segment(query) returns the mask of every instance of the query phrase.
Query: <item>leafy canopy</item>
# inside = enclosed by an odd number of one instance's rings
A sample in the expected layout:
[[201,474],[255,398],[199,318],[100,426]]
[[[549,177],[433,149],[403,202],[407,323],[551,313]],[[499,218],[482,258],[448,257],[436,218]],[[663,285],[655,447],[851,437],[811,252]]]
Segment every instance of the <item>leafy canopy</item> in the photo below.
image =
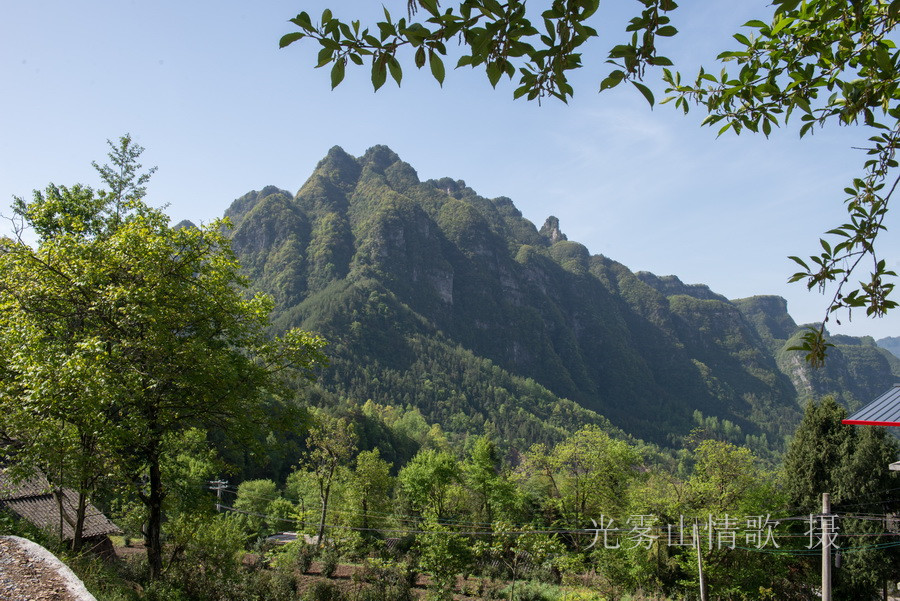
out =
[[32,227],[39,237],[34,248],[20,238],[0,241],[0,436],[12,442],[0,451],[34,467],[56,466],[81,452],[80,480],[107,474],[145,504],[149,521],[145,532],[152,577],[161,575],[161,530],[163,503],[171,483],[164,481],[164,464],[179,452],[171,442],[192,429],[228,429],[231,434],[252,432],[264,420],[263,402],[285,391],[277,375],[290,369],[311,378],[317,365],[325,363],[322,339],[296,329],[275,340],[266,334],[272,300],[262,295],[247,297],[242,289],[247,285],[219,221],[200,228],[171,228],[166,215],[142,202],[144,177],[136,160],[142,149],[125,136],[110,154],[113,166],[98,168],[109,189],[97,194],[86,186],[48,187],[44,193],[36,192],[31,202],[17,199],[13,208],[22,225]]
[[[605,54],[610,67],[599,85],[600,92],[630,81],[652,106],[656,98],[643,80],[649,70],[659,69],[670,101],[686,113],[695,104],[709,113],[703,123],[720,126],[719,133],[748,131],[769,133],[799,114],[801,136],[813,133],[815,126],[863,124],[871,134],[863,149],[868,155],[861,172],[845,189],[848,220],[827,232],[829,237],[820,240],[821,252],[806,259],[791,257],[801,268],[789,280],[806,282],[807,288],[833,292],[820,327],[811,329],[798,347],[815,366],[822,363],[828,346],[824,338],[825,324],[836,310],[864,309],[867,316],[881,316],[898,305],[890,297],[896,276],[877,252],[875,241],[883,229],[889,201],[897,184],[895,152],[900,140],[899,54],[892,38],[900,9],[900,0],[772,0],[772,13],[748,22],[733,37],[739,46],[718,55],[721,71],[701,68],[695,77],[682,77],[669,58],[658,54],[658,40],[678,34],[669,16],[678,8],[673,0],[637,0],[640,12],[626,26],[630,41],[610,46]],[[566,100],[575,93],[567,75],[583,66],[582,47],[599,36],[593,25],[600,0],[556,0],[538,7],[523,0],[460,0],[442,5],[439,0],[408,0],[405,17],[395,18],[385,7],[383,20],[368,28],[355,19],[345,23],[326,8],[317,23],[304,11],[289,21],[298,29],[282,36],[280,47],[309,38],[320,46],[316,67],[331,66],[332,89],[342,82],[347,64],[364,65],[368,60],[374,89],[380,89],[389,73],[399,86],[403,75],[402,54],[410,51],[417,69],[428,65],[433,77],[443,85],[448,44],[455,41],[463,50],[456,67],[482,68],[493,87],[504,76],[517,81],[514,98]]]

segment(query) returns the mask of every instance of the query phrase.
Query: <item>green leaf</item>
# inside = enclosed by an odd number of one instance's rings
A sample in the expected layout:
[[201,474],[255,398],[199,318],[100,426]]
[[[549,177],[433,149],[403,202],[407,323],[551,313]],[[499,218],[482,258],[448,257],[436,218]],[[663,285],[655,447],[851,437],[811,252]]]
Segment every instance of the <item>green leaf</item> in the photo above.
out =
[[612,71],[609,76],[602,80],[600,87],[600,91],[601,91],[615,87],[623,80],[625,76],[624,72],[620,70]]
[[429,62],[432,74],[442,87],[445,75],[445,68],[443,62],[438,54],[432,51],[429,51]]
[[438,0],[419,0],[422,7],[426,9],[430,13],[434,16],[439,16],[438,4]]
[[378,22],[377,25],[379,29],[380,33],[380,38],[382,42],[391,36],[396,34],[396,29],[391,23],[387,22]]
[[314,31],[315,28],[312,26],[311,19],[306,12],[301,12],[295,17],[289,20],[293,23],[300,27],[309,32]]
[[382,87],[386,80],[387,72],[386,66],[382,56],[380,56],[373,60],[371,78],[374,89],[376,91]]
[[656,66],[673,66],[673,62],[669,58],[662,56],[656,56],[648,59],[648,64]]
[[415,64],[418,69],[424,66],[426,59],[425,46],[420,46],[416,51],[414,61],[415,59]]
[[335,63],[331,71],[331,86],[333,90],[340,84],[344,77],[345,73],[345,59],[338,59]]
[[793,23],[794,19],[793,17],[784,17],[772,28],[771,35],[774,36],[779,32],[792,23]]
[[655,101],[652,93],[650,89],[645,85],[635,81],[630,82],[640,91],[652,108]]
[[795,256],[789,256],[788,258],[799,264],[802,267],[808,271],[809,269],[808,265],[802,260],[799,257]]
[[400,64],[395,57],[389,56],[387,60],[388,67],[391,75],[393,79],[394,79],[398,86],[400,86],[402,78],[402,69]]
[[503,73],[503,71],[499,64],[495,62],[491,62],[487,64],[486,69],[487,76],[492,87],[496,87],[499,80]]
[[302,32],[294,32],[283,35],[279,42],[279,48],[283,48],[298,40],[303,38],[306,34]]
[[668,25],[658,28],[655,34],[665,37],[669,37],[673,36],[677,34],[677,29],[673,26]]
[[332,50],[324,46],[318,53],[318,62],[316,67],[319,68],[331,62],[333,53]]

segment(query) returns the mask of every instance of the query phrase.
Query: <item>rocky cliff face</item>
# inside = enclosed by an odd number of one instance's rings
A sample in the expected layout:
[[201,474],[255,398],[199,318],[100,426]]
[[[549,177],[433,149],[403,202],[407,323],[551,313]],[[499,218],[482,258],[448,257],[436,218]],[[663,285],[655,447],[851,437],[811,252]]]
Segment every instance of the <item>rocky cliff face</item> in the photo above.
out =
[[825,366],[819,369],[812,369],[803,359],[802,354],[788,349],[799,344],[799,337],[804,328],[797,325],[787,312],[786,302],[780,297],[758,296],[732,301],[742,311],[775,356],[780,370],[789,376],[796,391],[799,403],[803,403],[808,399],[831,395],[835,396],[849,408],[854,409],[872,400],[889,388],[900,373],[900,362],[888,352],[878,346],[871,337],[832,336],[828,339],[835,346],[829,350]]
[[[333,341],[335,364],[323,381],[343,397],[419,405],[430,418],[445,419],[450,429],[497,422],[496,414],[526,433],[538,414],[551,420],[550,396],[576,422],[599,412],[630,433],[668,445],[695,426],[697,412],[732,422],[745,434],[779,440],[792,429],[801,414],[794,382],[780,369],[773,349],[793,327],[778,301],[731,302],[702,285],[686,285],[675,277],[634,272],[567,239],[554,216],[539,230],[507,198],[485,199],[457,179],[420,181],[414,169],[386,147],[376,146],[357,159],[335,146],[295,196],[271,186],[237,199],[226,214],[234,221],[233,245],[256,287],[274,295],[277,305],[277,327],[300,326],[321,332]],[[461,365],[484,365],[473,371]]]

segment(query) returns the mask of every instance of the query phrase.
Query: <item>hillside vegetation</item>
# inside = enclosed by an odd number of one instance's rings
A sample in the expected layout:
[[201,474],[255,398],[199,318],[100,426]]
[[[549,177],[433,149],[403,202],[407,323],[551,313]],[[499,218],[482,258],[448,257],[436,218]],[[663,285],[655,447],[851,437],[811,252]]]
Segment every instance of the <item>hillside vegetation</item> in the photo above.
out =
[[233,221],[232,244],[255,288],[275,296],[274,331],[298,327],[323,334],[331,343],[332,368],[322,373],[321,386],[342,398],[417,408],[452,434],[493,432],[516,444],[554,440],[582,424],[612,425],[634,436],[673,447],[697,425],[718,429],[723,438],[757,448],[779,447],[798,422],[804,399],[833,392],[850,407],[873,398],[892,383],[898,364],[871,340],[840,337],[825,370],[811,371],[798,353],[787,351],[801,330],[788,315],[783,298],[761,297],[731,301],[702,285],[685,285],[677,277],[638,273],[567,238],[552,215],[540,229],[522,216],[509,198],[484,199],[459,179],[419,180],[415,170],[385,146],[375,146],[358,159],[334,146],[295,195],[271,186],[241,196],[225,213]]

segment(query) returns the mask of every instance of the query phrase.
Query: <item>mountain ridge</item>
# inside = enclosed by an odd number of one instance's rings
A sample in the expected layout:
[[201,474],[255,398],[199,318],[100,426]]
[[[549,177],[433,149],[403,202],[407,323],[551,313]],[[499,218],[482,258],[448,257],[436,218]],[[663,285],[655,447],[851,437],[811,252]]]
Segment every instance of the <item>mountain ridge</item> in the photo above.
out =
[[[585,421],[604,416],[628,433],[660,444],[675,444],[708,416],[749,440],[779,445],[799,419],[803,397],[837,386],[845,404],[865,402],[875,386],[858,382],[877,373],[874,383],[893,378],[890,365],[874,343],[838,345],[842,363],[835,376],[810,376],[786,349],[799,328],[788,315],[785,300],[770,296],[730,301],[701,284],[687,285],[676,277],[636,272],[603,255],[591,255],[585,246],[564,236],[557,218],[550,216],[540,230],[523,216],[508,197],[485,199],[457,178],[420,181],[415,170],[386,146],[374,146],[358,159],[333,146],[295,196],[272,185],[239,197],[225,213],[233,222],[232,244],[255,288],[272,294],[276,301],[275,330],[297,325],[320,332],[333,341],[335,367],[323,374],[323,385],[343,397],[417,406],[433,421],[447,420],[451,431],[484,429],[487,423],[522,443],[551,436],[553,428],[539,428],[532,421],[546,421],[547,403],[573,403],[567,411]],[[425,382],[442,384],[440,390],[426,390]]]

